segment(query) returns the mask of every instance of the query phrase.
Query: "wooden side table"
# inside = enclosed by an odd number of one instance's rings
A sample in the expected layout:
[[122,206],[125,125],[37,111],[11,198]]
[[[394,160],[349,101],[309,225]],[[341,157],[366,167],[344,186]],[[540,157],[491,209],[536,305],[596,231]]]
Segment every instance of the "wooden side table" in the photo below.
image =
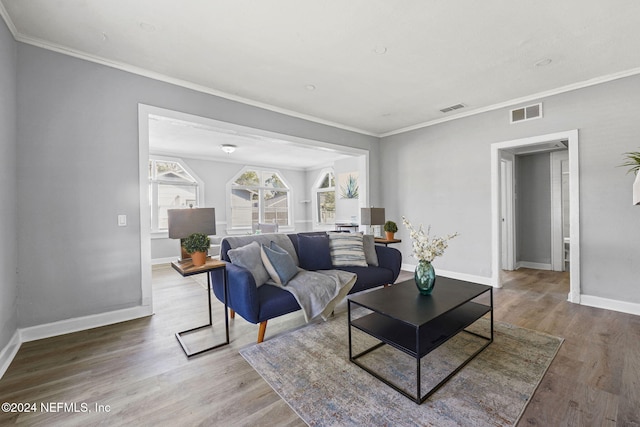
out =
[[[184,277],[187,277],[192,275],[206,273],[207,275],[207,289],[209,313],[209,323],[201,326],[177,333],[175,335],[187,357],[191,357],[211,350],[225,345],[229,344],[229,331],[228,310],[227,293],[228,295],[227,278],[226,263],[209,257],[206,261],[204,265],[195,267],[191,259],[180,260],[172,262],[170,265]],[[213,325],[212,319],[211,280],[209,272],[218,269],[223,269],[224,283],[223,282],[224,298],[224,304],[226,341],[198,351],[190,352],[182,339],[182,335],[199,330],[212,327]]]
[[378,244],[382,244],[386,246],[390,245],[388,244],[393,244],[402,242],[402,240],[400,239],[392,239],[378,238],[374,238],[374,243]]

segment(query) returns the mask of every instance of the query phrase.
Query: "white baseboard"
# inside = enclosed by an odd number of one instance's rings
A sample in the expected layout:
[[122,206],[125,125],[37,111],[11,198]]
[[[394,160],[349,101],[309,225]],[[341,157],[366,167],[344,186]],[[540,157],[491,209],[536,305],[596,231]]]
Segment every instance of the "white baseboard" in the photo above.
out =
[[[436,269],[436,275],[449,278],[481,284],[491,286],[491,277],[478,276],[469,274],[449,271],[446,270]],[[410,264],[401,264],[401,270],[412,272],[415,271],[416,265]]]
[[118,323],[152,315],[153,313],[151,306],[140,306],[92,315],[63,320],[46,324],[23,328],[19,329],[20,339],[21,342],[27,342],[75,332]]
[[542,263],[523,261],[517,261],[515,267],[516,270],[520,268],[526,268],[542,270],[552,270],[552,267],[550,263]]
[[151,262],[152,265],[166,264],[170,264],[171,262],[175,261],[180,257],[172,256],[174,257],[160,258],[152,259]]
[[19,328],[14,334],[9,342],[0,352],[0,380],[16,355],[22,343],[80,331],[113,324],[135,319],[149,316],[153,314],[151,306],[139,306],[126,309],[117,310],[109,312],[75,318],[24,328]]
[[580,297],[580,304],[593,307],[611,310],[636,315],[640,315],[640,303],[635,303],[615,300],[583,294]]
[[21,344],[19,330],[16,330],[12,337],[6,346],[0,352],[0,380],[6,371],[13,360],[19,349]]

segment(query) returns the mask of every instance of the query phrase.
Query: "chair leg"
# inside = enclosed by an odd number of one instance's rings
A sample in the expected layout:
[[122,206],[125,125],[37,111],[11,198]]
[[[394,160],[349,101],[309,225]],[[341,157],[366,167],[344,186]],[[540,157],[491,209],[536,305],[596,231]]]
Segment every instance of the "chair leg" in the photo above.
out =
[[264,341],[264,338],[266,330],[267,324],[267,320],[260,322],[258,336],[257,343],[260,343]]
[[229,309],[229,315],[231,319],[234,319],[235,317],[235,310],[234,310],[230,308]]

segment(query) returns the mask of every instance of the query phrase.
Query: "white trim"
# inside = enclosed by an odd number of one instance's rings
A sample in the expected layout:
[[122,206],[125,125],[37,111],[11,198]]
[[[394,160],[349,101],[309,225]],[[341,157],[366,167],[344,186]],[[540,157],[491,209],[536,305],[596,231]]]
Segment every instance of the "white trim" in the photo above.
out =
[[22,343],[51,337],[90,329],[136,319],[153,315],[153,312],[150,306],[139,306],[131,308],[118,310],[109,312],[75,318],[24,328],[19,328],[14,334],[8,344],[4,347],[0,353],[0,377],[1,379],[15,357]]
[[[458,280],[481,284],[485,285],[492,286],[491,279],[490,277],[478,276],[465,273],[454,272],[445,270],[437,269],[436,267],[436,276],[440,276]],[[415,271],[417,265],[404,263],[401,266],[401,270],[411,272]]]
[[550,90],[530,95],[520,98],[508,100],[500,103],[491,105],[466,112],[457,114],[434,120],[429,121],[384,133],[377,135],[380,138],[396,135],[446,122],[487,112],[509,107],[517,104],[524,103],[592,86],[631,76],[640,74],[640,67],[632,69],[571,84]]
[[501,287],[499,279],[501,257],[500,256],[501,245],[500,236],[501,228],[500,217],[500,150],[517,147],[542,144],[550,141],[567,140],[569,153],[570,196],[570,291],[568,298],[569,302],[580,303],[580,219],[579,162],[579,145],[578,130],[575,129],[556,133],[536,136],[491,144],[491,222],[492,236],[491,240],[492,256],[492,284],[496,287]]
[[564,150],[550,153],[550,171],[551,193],[551,269],[554,271],[564,271],[565,264],[564,259],[563,219],[562,202],[562,160],[568,160],[568,152]]
[[549,263],[543,263],[524,261],[518,261],[515,266],[516,270],[522,268],[527,268],[541,270],[547,270],[551,271],[553,266]]
[[152,266],[163,264],[169,264],[174,261],[178,260],[179,256],[175,256],[171,257],[159,258],[151,259],[151,262]]
[[580,230],[580,196],[579,163],[579,146],[578,129],[571,131],[571,135],[568,140],[569,144],[569,168],[570,216],[570,281],[570,293],[568,297],[569,302],[577,303],[581,303],[580,248],[581,237]]
[[4,19],[15,40],[24,43],[116,69],[211,95],[289,116],[365,135],[381,138],[387,137],[446,122],[508,107],[592,86],[635,75],[640,74],[640,67],[606,75],[518,98],[434,120],[424,122],[387,132],[377,133],[297,112],[261,102],[245,98],[152,71],[78,51],[40,39],[28,37],[18,32],[1,1],[0,3],[0,14]]
[[28,342],[51,337],[90,329],[150,316],[153,312],[150,307],[140,306],[118,310],[86,316],[73,318],[35,326],[20,329],[19,332],[21,342]]
[[635,303],[631,302],[614,300],[600,297],[582,294],[580,297],[580,304],[588,306],[636,315],[640,315],[640,303]]
[[517,236],[515,205],[515,155],[507,152],[501,152],[500,164],[505,163],[506,179],[501,182],[504,186],[507,194],[501,196],[506,205],[503,213],[501,205],[501,215],[505,213],[505,218],[502,218],[504,227],[507,231],[507,236],[503,236],[503,240],[506,240],[506,253],[502,256],[506,255],[506,265],[500,266],[507,270],[515,270],[515,260]]
[[134,74],[193,90],[266,110],[301,119],[365,135],[377,137],[377,134],[358,128],[334,122],[269,104],[246,98],[173,77],[117,61],[113,61],[99,56],[92,55],[40,39],[28,37],[18,32],[14,34],[14,38],[18,41],[45,49],[88,61]]
[[4,348],[0,352],[0,379],[1,379],[15,357],[19,349],[21,344],[20,339],[20,334],[19,330],[16,330],[12,337]]
[[142,306],[148,307],[153,313],[152,298],[151,257],[151,232],[150,228],[151,224],[150,212],[148,208],[150,204],[148,190],[149,132],[149,114],[153,113],[145,104],[138,104],[139,153],[139,191],[140,203],[139,207],[140,219],[141,280]]
[[13,38],[17,40],[19,34],[15,25],[11,19],[3,3],[0,0],[0,15],[4,20],[9,30],[12,34]]

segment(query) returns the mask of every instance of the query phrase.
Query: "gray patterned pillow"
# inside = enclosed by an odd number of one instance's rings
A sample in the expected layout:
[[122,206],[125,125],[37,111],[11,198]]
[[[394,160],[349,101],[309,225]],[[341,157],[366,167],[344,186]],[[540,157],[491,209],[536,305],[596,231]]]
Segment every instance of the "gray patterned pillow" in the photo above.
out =
[[363,237],[362,233],[328,233],[329,237],[329,242],[332,264],[334,267],[345,266],[359,266],[366,267],[368,266],[364,252]]

